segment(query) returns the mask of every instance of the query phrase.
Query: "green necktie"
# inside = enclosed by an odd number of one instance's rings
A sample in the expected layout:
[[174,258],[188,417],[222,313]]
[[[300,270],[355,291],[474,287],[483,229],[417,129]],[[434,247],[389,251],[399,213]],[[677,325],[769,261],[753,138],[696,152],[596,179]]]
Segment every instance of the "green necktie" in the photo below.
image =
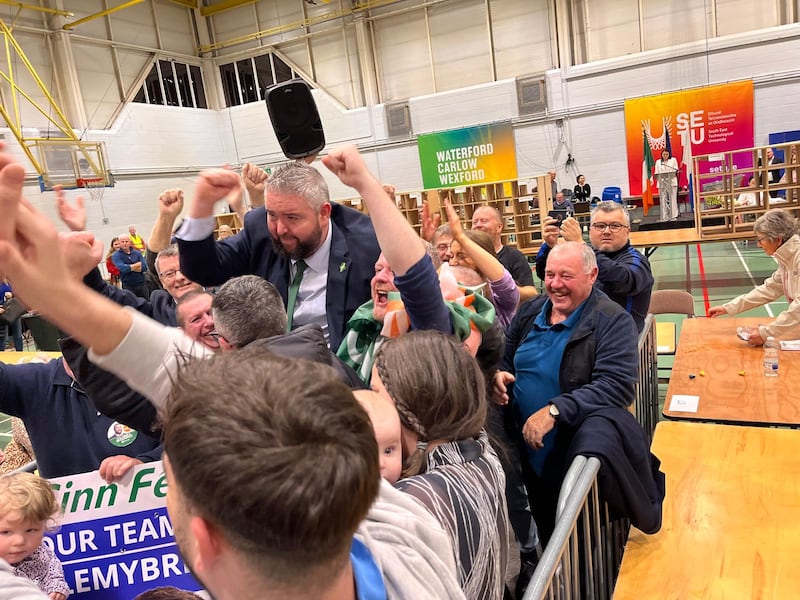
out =
[[292,280],[288,291],[287,314],[287,331],[291,331],[293,324],[293,317],[299,289],[302,281],[304,271],[307,267],[307,265],[302,259],[295,262],[296,272]]

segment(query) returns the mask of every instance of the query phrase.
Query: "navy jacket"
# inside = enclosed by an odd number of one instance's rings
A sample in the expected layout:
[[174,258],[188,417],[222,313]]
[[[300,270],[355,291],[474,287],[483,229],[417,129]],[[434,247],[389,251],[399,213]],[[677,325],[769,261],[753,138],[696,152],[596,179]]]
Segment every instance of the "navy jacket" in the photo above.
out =
[[651,535],[661,529],[663,500],[665,496],[665,475],[659,470],[660,460],[650,452],[647,435],[631,413],[626,409],[610,407],[596,410],[586,415],[575,431],[567,456],[566,465],[571,464],[573,458],[578,455],[597,457],[601,462],[598,480],[600,498],[608,504],[611,518],[628,518],[634,526]]
[[[246,214],[244,229],[238,234],[216,243],[211,236],[201,241],[178,240],[182,273],[190,279],[206,286],[220,285],[230,278],[246,274],[255,274],[273,283],[287,302],[290,279],[290,260],[273,251],[271,238],[266,222],[266,207],[260,207]],[[374,274],[374,265],[380,253],[373,227],[367,215],[332,202],[330,224],[332,231],[328,276],[326,308],[330,348],[338,348],[344,336],[347,322],[358,307],[370,298],[370,281]]]
[[[560,380],[561,394],[550,401],[560,410],[559,430],[562,424],[573,426],[584,418],[592,410],[608,406],[627,407],[632,403],[635,394],[634,387],[638,379],[638,337],[632,317],[600,291],[594,288],[587,299],[580,317],[564,350],[560,367]],[[507,332],[506,350],[502,368],[514,374],[514,358],[518,346],[522,344],[533,326],[533,322],[548,298],[544,295],[534,297],[520,307]]]
[[137,296],[132,292],[108,284],[102,277],[99,271],[97,267],[84,277],[84,284],[120,305],[131,307],[164,325],[172,327],[177,326],[175,301],[170,294],[162,289],[153,291],[150,296],[149,300]]
[[[598,267],[598,277],[595,285],[633,316],[638,331],[642,330],[649,307],[651,293],[654,281],[649,263],[646,257],[627,242],[624,247],[612,254],[595,250]],[[551,247],[543,243],[536,257],[536,269],[538,277],[544,281],[546,262]]]
[[0,411],[22,419],[29,434],[41,475],[47,478],[57,477],[96,470],[105,458],[116,455],[133,456],[145,462],[161,459],[161,447],[158,441],[137,432],[134,440],[127,446],[115,446],[109,439],[114,420],[99,413],[86,395],[67,374],[60,358],[46,363],[32,363],[17,365],[0,364]]

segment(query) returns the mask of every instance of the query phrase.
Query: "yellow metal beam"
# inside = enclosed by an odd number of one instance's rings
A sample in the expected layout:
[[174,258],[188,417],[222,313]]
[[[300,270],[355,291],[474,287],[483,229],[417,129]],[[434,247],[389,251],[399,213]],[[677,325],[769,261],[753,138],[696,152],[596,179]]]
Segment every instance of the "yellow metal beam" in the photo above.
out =
[[75,16],[73,12],[65,11],[28,4],[9,0],[0,0],[0,4],[7,5],[23,9],[37,11],[39,12],[69,17]]
[[[74,132],[69,129],[65,129],[62,124],[53,121],[49,114],[33,99],[14,82],[7,74],[0,72],[0,76],[8,82],[12,88],[12,92],[16,91],[20,94],[35,108],[44,116],[50,120],[63,134],[69,138],[74,138],[75,136]],[[36,138],[25,138],[31,140]]]
[[81,24],[101,17],[141,3],[145,0],[130,0],[118,6],[117,6],[88,16],[66,24],[62,28],[68,30]]
[[210,6],[202,7],[200,11],[201,16],[206,17],[210,16],[235,8],[255,3],[258,0],[222,0],[222,1]]
[[[50,103],[53,109],[63,126],[58,128],[65,130],[70,130],[72,139],[79,139],[71,131],[71,127],[68,120],[30,62],[22,49],[14,38],[12,33],[5,23],[0,18],[0,29],[5,37],[6,48],[9,70],[9,77],[13,80],[13,72],[11,66],[10,52],[8,48],[9,44],[14,48],[19,58],[23,63],[46,98]],[[16,94],[12,94],[15,107],[15,115],[19,124],[19,119]],[[59,125],[56,120],[50,117],[50,119],[54,124]]]
[[10,129],[28,158],[39,175],[43,175],[43,170],[38,160],[33,154],[23,138],[21,130],[13,126],[11,117],[7,112],[4,106],[0,103],[0,115],[5,119],[8,124]]

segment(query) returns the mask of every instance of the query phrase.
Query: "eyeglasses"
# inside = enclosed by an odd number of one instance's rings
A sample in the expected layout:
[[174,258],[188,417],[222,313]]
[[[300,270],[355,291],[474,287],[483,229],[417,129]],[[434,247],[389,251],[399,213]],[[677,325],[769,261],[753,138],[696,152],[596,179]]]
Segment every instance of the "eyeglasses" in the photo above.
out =
[[607,229],[615,233],[619,232],[624,229],[627,229],[627,226],[619,223],[592,223],[591,228],[599,232],[603,232]]
[[770,241],[770,238],[766,237],[758,237],[757,240],[758,243],[762,243],[766,241]]
[[449,250],[450,246],[450,244],[449,244],[441,243],[443,244],[438,244],[436,245],[436,249],[443,252],[444,251]]
[[180,270],[176,270],[170,270],[159,274],[159,277],[169,281],[174,280],[177,274]]

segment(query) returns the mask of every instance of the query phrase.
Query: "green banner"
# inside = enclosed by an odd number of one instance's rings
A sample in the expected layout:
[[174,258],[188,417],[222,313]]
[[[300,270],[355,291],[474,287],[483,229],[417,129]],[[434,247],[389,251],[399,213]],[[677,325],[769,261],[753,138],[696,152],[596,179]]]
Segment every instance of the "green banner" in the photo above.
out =
[[418,136],[418,145],[424,188],[430,189],[465,186],[509,180],[517,178],[517,170],[514,135],[511,123],[498,123],[423,135]]

